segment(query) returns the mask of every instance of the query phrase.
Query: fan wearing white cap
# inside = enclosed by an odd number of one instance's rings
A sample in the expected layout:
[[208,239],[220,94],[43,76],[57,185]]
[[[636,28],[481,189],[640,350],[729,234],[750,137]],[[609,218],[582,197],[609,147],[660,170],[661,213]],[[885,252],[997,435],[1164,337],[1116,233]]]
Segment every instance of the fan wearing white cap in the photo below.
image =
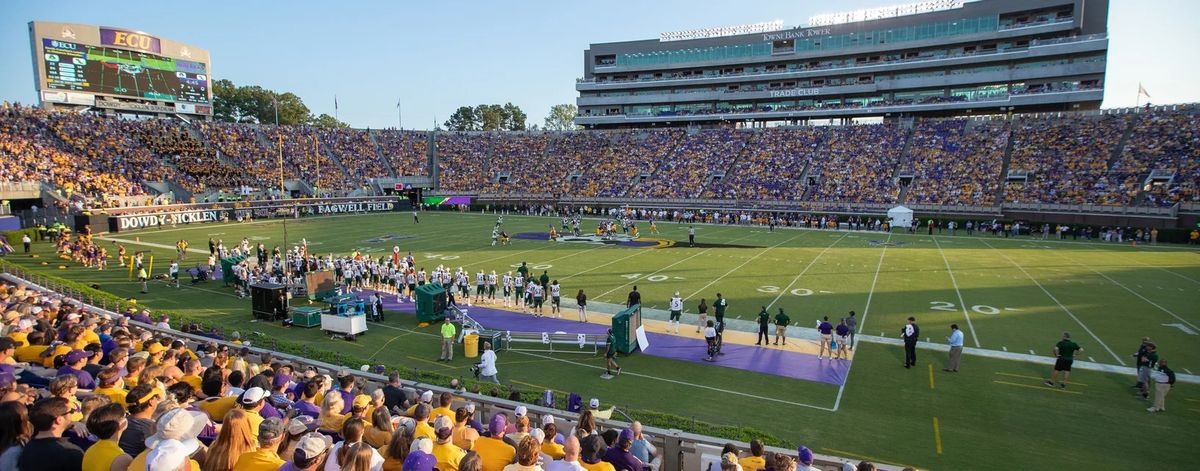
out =
[[319,468],[322,464],[333,445],[331,437],[315,432],[304,435],[300,440],[293,454],[293,459],[279,468],[280,470],[291,471],[313,471]]
[[258,434],[259,428],[264,419],[258,412],[264,407],[264,400],[267,395],[266,391],[259,387],[251,387],[244,392],[239,399],[239,405],[246,413],[252,432],[256,439]]
[[208,416],[203,412],[178,408],[163,414],[156,423],[156,432],[145,439],[147,449],[135,457],[128,469],[141,469],[171,471],[179,469],[187,463],[192,463],[193,469],[198,469],[199,464],[188,458],[199,449],[200,443],[197,438],[208,423]]
[[416,409],[418,405],[423,404],[430,406],[432,410],[433,390],[426,390],[420,394],[418,403],[411,406],[406,410],[405,415],[412,417],[414,416]]

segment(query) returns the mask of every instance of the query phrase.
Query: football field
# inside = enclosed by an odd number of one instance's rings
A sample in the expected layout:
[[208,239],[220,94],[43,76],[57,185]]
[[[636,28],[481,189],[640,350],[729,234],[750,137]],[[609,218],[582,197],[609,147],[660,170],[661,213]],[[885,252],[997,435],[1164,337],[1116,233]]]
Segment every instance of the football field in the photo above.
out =
[[[582,288],[599,310],[613,310],[636,284],[650,319],[657,319],[675,291],[685,299],[685,312],[694,312],[700,298],[711,303],[717,292],[728,298],[731,328],[747,327],[761,307],[785,310],[798,327],[809,328],[823,315],[835,321],[855,310],[861,335],[882,338],[858,343],[847,381],[841,385],[799,380],[724,367],[635,354],[620,359],[625,373],[611,381],[598,378],[604,359],[588,354],[501,353],[500,378],[508,385],[530,390],[553,389],[599,397],[652,422],[656,411],[672,416],[661,421],[692,420],[759,431],[793,445],[805,444],[818,452],[929,469],[998,469],[1017,465],[1025,469],[1143,467],[1149,462],[1171,468],[1192,467],[1199,457],[1200,395],[1182,381],[1168,398],[1168,412],[1150,415],[1131,391],[1133,376],[1077,367],[1066,390],[1041,385],[1050,368],[1044,363],[1064,330],[1084,348],[1076,360],[1115,367],[1128,366],[1142,336],[1150,336],[1178,375],[1200,374],[1200,255],[1195,248],[979,236],[867,232],[696,225],[697,247],[687,245],[687,225],[660,224],[657,236],[641,222],[642,238],[662,241],[637,245],[533,240],[558,219],[506,215],[504,229],[514,236],[512,246],[490,247],[494,215],[423,212],[419,225],[406,213],[288,220],[287,245],[306,239],[312,252],[343,254],[356,250],[383,257],[397,245],[427,270],[439,265],[504,273],[525,262],[539,275],[544,270],[564,287],[564,317],[574,317],[574,293]],[[75,266],[62,270],[16,255],[9,261],[67,279],[99,284],[103,290],[153,306],[208,319],[266,346],[276,337],[372,362],[466,376],[470,360],[436,363],[436,331],[419,327],[413,318],[395,313],[356,342],[330,340],[319,332],[250,321],[249,302],[216,282],[174,289],[157,282],[145,296],[114,260],[104,273]],[[183,269],[204,261],[210,236],[235,246],[243,237],[272,246],[285,243],[281,220],[257,222],[183,226],[116,234],[97,238],[115,255],[117,243],[155,255],[154,272],[165,273],[177,240],[188,239],[192,248]],[[910,316],[915,316],[926,339],[943,345],[953,322],[966,334],[966,346],[989,355],[965,354],[961,373],[942,373],[946,350],[920,349],[918,369],[902,369],[903,349],[890,343]],[[51,260],[48,243],[35,249]],[[594,229],[596,221],[585,218],[584,231]]]

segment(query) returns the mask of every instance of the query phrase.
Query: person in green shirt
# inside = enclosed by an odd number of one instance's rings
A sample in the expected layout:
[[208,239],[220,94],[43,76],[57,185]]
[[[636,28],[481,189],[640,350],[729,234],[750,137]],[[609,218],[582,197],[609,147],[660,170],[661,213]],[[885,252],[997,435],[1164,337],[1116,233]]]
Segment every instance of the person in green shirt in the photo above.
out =
[[1048,386],[1053,387],[1059,372],[1062,372],[1063,377],[1062,382],[1058,384],[1060,388],[1066,388],[1073,361],[1074,354],[1083,350],[1080,346],[1071,340],[1069,332],[1064,332],[1061,340],[1057,343],[1053,349],[1054,354],[1057,359],[1050,379],[1044,383]]
[[775,345],[780,345],[782,340],[782,345],[786,345],[786,328],[790,322],[790,318],[785,314],[782,308],[779,308],[779,312],[775,317],[776,328]]
[[762,306],[760,313],[758,313],[758,334],[756,338],[756,345],[760,345],[764,343],[768,345],[770,344],[770,340],[768,332],[770,320],[770,316],[765,306]]
[[527,266],[526,262],[522,262],[521,266],[516,270],[524,280],[529,278],[529,269]]
[[445,317],[442,325],[440,329],[442,349],[439,361],[452,361],[453,355],[453,347],[457,330],[449,317]]
[[550,276],[549,278],[548,273],[545,269],[542,274],[539,278],[539,281],[543,289],[548,289],[550,281]]
[[616,340],[615,335],[612,329],[608,329],[606,343],[606,350],[605,354],[606,362],[606,374],[613,375],[613,370],[616,369],[616,375],[620,375],[621,368],[615,360],[616,352],[615,344]]

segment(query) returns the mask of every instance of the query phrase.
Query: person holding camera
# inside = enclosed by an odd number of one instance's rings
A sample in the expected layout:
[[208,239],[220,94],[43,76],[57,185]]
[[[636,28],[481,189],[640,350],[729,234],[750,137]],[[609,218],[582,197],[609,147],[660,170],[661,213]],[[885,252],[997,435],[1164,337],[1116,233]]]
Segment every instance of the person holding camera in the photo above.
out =
[[496,354],[491,348],[491,343],[485,340],[482,344],[483,353],[481,354],[480,361],[473,366],[472,370],[477,379],[486,380],[497,384],[501,384],[497,377],[498,372],[496,366]]

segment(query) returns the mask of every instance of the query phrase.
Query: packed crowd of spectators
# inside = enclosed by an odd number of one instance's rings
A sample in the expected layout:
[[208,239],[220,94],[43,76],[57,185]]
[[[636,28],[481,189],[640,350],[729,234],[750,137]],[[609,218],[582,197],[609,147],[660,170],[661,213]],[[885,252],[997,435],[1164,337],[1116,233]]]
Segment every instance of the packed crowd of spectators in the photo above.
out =
[[[1143,182],[1150,172],[1157,170],[1175,173],[1174,181],[1171,185],[1160,184],[1151,186],[1144,204],[1169,206],[1179,201],[1199,201],[1200,197],[1196,190],[1200,184],[1200,107],[1188,106],[1173,110],[1154,113],[1140,113],[1133,118],[1130,135],[1121,155],[1110,176],[1114,183],[1118,184],[1120,193],[1131,200],[1143,187]],[[1129,204],[1129,199],[1115,202],[1116,204]]]
[[384,157],[388,159],[397,176],[415,176],[428,175],[428,161],[427,154],[429,133],[418,131],[386,130],[375,130],[370,132],[379,145]]
[[847,126],[830,130],[819,153],[814,161],[814,166],[819,172],[819,182],[805,198],[824,201],[839,201],[877,203],[890,203],[896,201],[898,190],[893,178],[904,144],[906,130],[892,124],[872,124]]
[[921,121],[913,134],[906,166],[913,171],[913,179],[907,193],[906,202],[951,205],[991,205],[995,203],[996,190],[1008,136],[1007,122],[1001,120],[971,123],[970,130],[966,120]]
[[[1007,202],[1166,206],[1200,199],[1200,108],[1178,106],[1123,114],[1024,116],[993,120],[918,120],[913,130],[894,124],[754,129],[644,130],[504,133],[435,133],[440,189],[450,191],[590,197],[686,198],[692,197],[893,203],[903,194],[907,203],[994,205],[1001,193]],[[427,174],[429,133],[419,131],[332,129],[156,119],[134,121],[5,105],[0,120],[0,181],[41,181],[53,184],[65,195],[102,203],[148,193],[142,182],[170,181],[192,191],[254,187],[277,188],[279,183],[278,143],[282,141],[284,178],[304,180],[322,189],[347,190],[362,187],[370,178]],[[1009,180],[1001,173],[1006,145],[1012,149],[1009,171],[1027,178]],[[913,174],[912,185],[901,192],[899,174]],[[1003,182],[1005,192],[997,193],[996,182]]]
[[772,128],[758,131],[751,145],[728,175],[706,189],[704,196],[708,198],[724,198],[774,200],[799,200],[806,190],[803,174],[819,152],[825,135],[821,128],[813,127],[797,128]]
[[[49,120],[55,115],[38,108],[23,107],[18,105],[5,105],[0,110],[0,181],[40,181],[53,184],[66,197],[82,196],[102,202],[110,197],[144,195],[146,191],[141,184],[142,178],[159,179],[145,168],[140,156],[114,159],[102,153],[102,149],[91,146],[94,137],[72,139],[77,145],[69,145],[58,137],[50,127]],[[61,129],[70,136],[78,135],[73,127],[64,124]],[[105,128],[96,132],[109,132]]]
[[393,176],[387,162],[382,159],[368,131],[352,129],[319,129],[320,140],[339,161],[352,176],[351,181],[360,187],[371,178],[380,178]]
[[683,137],[682,142],[664,159],[659,162],[652,176],[632,188],[627,196],[650,198],[690,198],[699,196],[715,172],[727,172],[754,135],[753,133],[729,129],[717,129],[690,133]]
[[1028,171],[1027,182],[1006,182],[1005,199],[1013,202],[1085,204],[1094,202],[1113,203],[1126,200],[1118,189],[1110,187],[1104,180],[1108,165],[1108,160],[1126,127],[1124,116],[1106,115],[1046,118],[1018,118],[1013,120],[1012,151],[1009,171]]
[[494,178],[489,155],[492,143],[492,133],[473,133],[449,132],[436,134],[435,140],[438,156],[439,183],[441,188],[448,191],[472,191],[489,186]]
[[575,186],[578,195],[585,197],[623,197],[641,175],[649,175],[682,140],[684,132],[680,130],[637,130],[613,132],[609,137],[609,145],[607,151],[603,152],[596,161],[589,162],[582,177]]

